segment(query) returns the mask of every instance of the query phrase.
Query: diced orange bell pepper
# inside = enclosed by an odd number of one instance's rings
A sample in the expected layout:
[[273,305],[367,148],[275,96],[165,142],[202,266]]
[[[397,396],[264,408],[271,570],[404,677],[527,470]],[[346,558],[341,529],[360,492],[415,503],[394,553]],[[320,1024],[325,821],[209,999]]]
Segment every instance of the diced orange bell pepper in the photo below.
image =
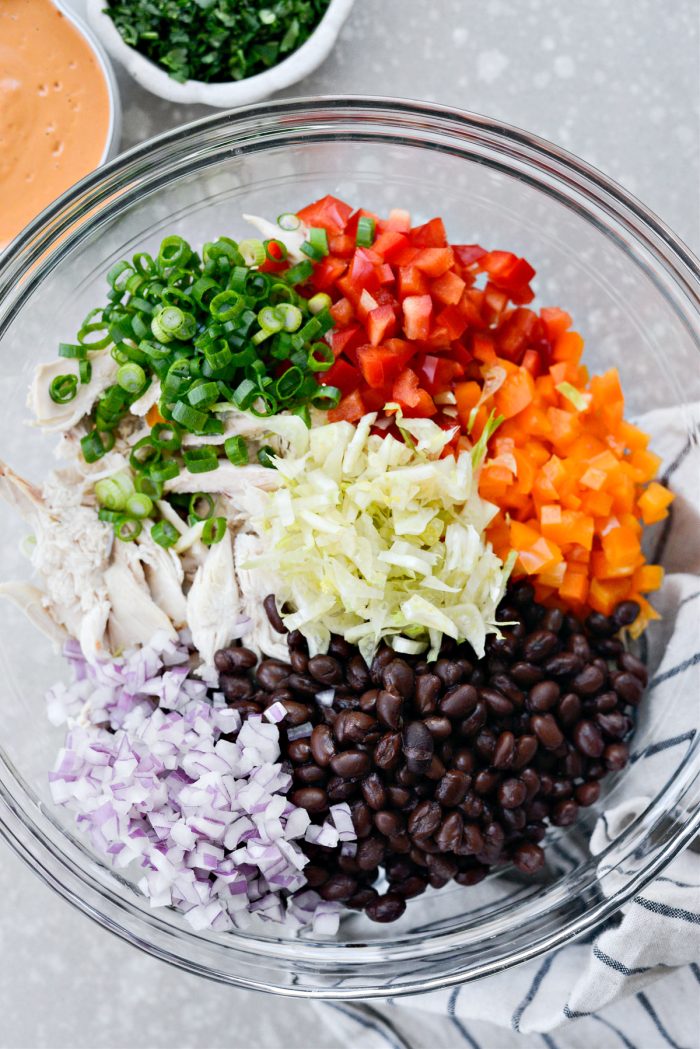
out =
[[674,494],[657,482],[652,482],[638,499],[637,504],[641,513],[644,524],[649,525],[664,519],[668,514],[668,507],[674,499]]

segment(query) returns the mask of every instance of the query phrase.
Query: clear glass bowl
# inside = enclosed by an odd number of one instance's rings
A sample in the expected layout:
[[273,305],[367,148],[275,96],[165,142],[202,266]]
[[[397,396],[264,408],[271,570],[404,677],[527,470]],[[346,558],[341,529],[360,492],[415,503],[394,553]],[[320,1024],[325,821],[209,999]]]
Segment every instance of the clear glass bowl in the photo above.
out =
[[[53,357],[58,340],[70,338],[88,309],[103,298],[103,274],[112,263],[142,247],[153,251],[164,234],[178,232],[197,244],[222,233],[243,234],[242,211],[275,216],[329,192],[383,213],[393,206],[408,207],[417,221],[441,213],[454,239],[516,250],[536,264],[538,302],[566,306],[585,336],[590,367],[619,366],[631,414],[666,405],[682,405],[700,396],[698,268],[686,248],[649,212],[599,173],[555,147],[492,119],[401,101],[330,98],[267,104],[213,117],[145,144],[87,178],[43,214],[15,243],[0,265],[0,456],[33,479],[40,479],[50,463],[53,441],[25,428],[24,391],[35,362]],[[76,833],[71,818],[50,803],[46,777],[62,738],[45,720],[43,695],[47,686],[66,672],[61,660],[12,607],[0,602],[0,645],[4,683],[0,743],[0,819],[6,839],[41,877],[99,923],[160,958],[186,969],[227,983],[300,996],[351,998],[415,992],[476,978],[519,963],[592,929],[646,883],[689,841],[700,823],[700,734],[688,748],[668,750],[668,780],[648,807],[607,850],[603,877],[586,846],[597,812],[589,810],[575,827],[550,833],[547,868],[533,881],[506,869],[473,888],[455,888],[412,901],[400,923],[382,927],[356,915],[344,920],[337,940],[285,939],[270,924],[254,935],[194,933],[176,913],[152,910],[127,876],[113,872]],[[3,509],[2,579],[27,574],[17,548],[23,526]],[[643,706],[635,748],[661,737],[665,711]],[[627,771],[608,781],[598,810],[625,798],[631,773]]]

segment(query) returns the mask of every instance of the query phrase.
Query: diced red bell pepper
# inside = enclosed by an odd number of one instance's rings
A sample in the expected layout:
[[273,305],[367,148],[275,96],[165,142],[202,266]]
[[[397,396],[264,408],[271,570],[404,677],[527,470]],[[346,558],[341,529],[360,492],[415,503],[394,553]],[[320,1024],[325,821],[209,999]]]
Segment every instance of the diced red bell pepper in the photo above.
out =
[[345,258],[351,257],[354,252],[356,245],[354,238],[344,233],[329,237],[329,249],[331,254]]
[[369,386],[373,388],[378,388],[392,385],[415,352],[415,348],[405,340],[392,339],[382,346],[363,346],[358,349],[358,363],[363,377]]
[[398,292],[400,299],[410,295],[426,295],[430,290],[430,285],[426,275],[414,266],[399,267],[398,276]]
[[491,282],[501,289],[509,291],[516,291],[526,288],[530,281],[535,275],[535,270],[523,259],[510,252],[500,251],[493,251],[488,253],[479,260],[480,268],[488,274]]
[[375,264],[367,249],[357,248],[353,256],[348,273],[349,280],[357,295],[364,289],[371,292],[380,286],[375,269]]
[[466,282],[451,270],[449,270],[431,282],[430,288],[430,292],[434,298],[444,305],[455,305],[459,302],[466,287]]
[[404,320],[404,331],[407,338],[413,340],[428,339],[433,308],[431,296],[427,295],[415,295],[404,298],[402,305]]
[[334,257],[329,255],[322,259],[315,267],[311,282],[314,288],[320,291],[326,291],[331,288],[345,272],[348,266],[347,260]]
[[454,341],[460,338],[468,327],[469,323],[463,312],[459,310],[456,306],[448,305],[436,316],[436,324],[445,328],[449,335],[450,341]]
[[453,359],[428,355],[417,361],[416,368],[421,385],[433,396],[450,389],[452,381],[456,378],[461,378],[464,373],[464,369],[458,362]]
[[348,362],[342,359],[338,359],[326,372],[319,374],[319,379],[326,385],[339,387],[344,397],[360,386],[361,377],[356,368]]
[[421,250],[414,260],[413,265],[430,277],[436,278],[440,276],[452,267],[454,263],[454,255],[449,247],[443,248],[425,248]]
[[396,279],[396,275],[392,267],[388,262],[375,267],[375,270],[379,284],[386,285],[393,283]]
[[389,214],[388,219],[384,221],[384,226],[388,229],[390,229],[405,233],[409,232],[411,224],[410,213],[403,209],[392,209]]
[[418,376],[412,369],[407,367],[400,374],[394,384],[392,391],[392,398],[400,404],[402,408],[407,410],[410,415],[416,417],[428,417],[437,413],[437,408],[429,394],[420,387]]
[[499,330],[497,338],[498,355],[516,363],[520,363],[522,356],[530,342],[541,334],[540,321],[536,314],[531,310],[519,306],[506,319]]
[[348,421],[352,423],[359,421],[366,412],[365,405],[359,390],[355,390],[346,396],[342,398],[338,406],[328,412],[328,422]]
[[554,344],[559,336],[570,329],[573,322],[572,318],[567,312],[562,309],[554,307],[543,307],[540,311],[540,316],[545,332],[546,337],[550,343]]
[[369,313],[366,324],[367,331],[370,341],[373,346],[377,346],[387,338],[394,334],[396,326],[396,316],[393,308],[389,304],[378,306]]
[[330,332],[331,346],[336,359],[343,353],[353,359],[353,355],[357,348],[364,343],[365,339],[364,333],[359,324],[354,324],[342,331],[335,329]]
[[410,233],[410,237],[412,244],[416,247],[426,248],[433,247],[444,247],[448,244],[444,224],[441,218],[436,217],[424,224],[413,228]]
[[484,257],[487,253],[482,247],[476,244],[470,245],[451,245],[456,259],[459,264],[465,267],[469,267]]
[[379,303],[376,299],[367,289],[363,289],[361,293],[357,306],[357,315],[365,323],[370,312],[378,307]]
[[343,232],[352,214],[353,209],[338,198],[328,195],[299,210],[296,215],[308,226],[325,228],[329,234],[339,234]]
[[350,324],[354,315],[353,307],[349,300],[342,296],[339,300],[330,307],[330,312],[337,327],[343,328]]
[[388,262],[392,262],[399,253],[407,246],[409,246],[409,240],[405,233],[398,232],[390,229],[387,229],[377,235],[372,246],[373,250],[384,258]]

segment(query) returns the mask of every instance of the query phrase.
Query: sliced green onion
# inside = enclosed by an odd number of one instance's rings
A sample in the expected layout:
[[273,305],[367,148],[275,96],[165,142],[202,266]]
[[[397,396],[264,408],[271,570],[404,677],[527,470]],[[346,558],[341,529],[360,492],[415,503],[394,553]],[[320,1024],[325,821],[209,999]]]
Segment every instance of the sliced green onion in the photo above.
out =
[[172,418],[179,423],[185,428],[193,432],[197,432],[201,431],[207,421],[207,416],[205,412],[196,409],[183,401],[177,401],[172,409]]
[[220,517],[209,518],[205,523],[202,531],[201,538],[202,542],[206,545],[212,545],[221,541],[226,533],[227,525],[226,518]]
[[50,398],[57,404],[65,404],[71,401],[76,397],[79,380],[77,375],[73,374],[64,374],[55,377],[50,384],[49,391]]
[[220,371],[230,364],[233,358],[232,352],[224,339],[221,339],[204,349],[205,358],[211,369],[215,371]]
[[96,498],[103,508],[113,511],[121,511],[125,509],[127,500],[134,492],[134,485],[129,475],[123,471],[110,477],[101,479],[96,482],[94,488]]
[[115,534],[118,539],[124,542],[132,542],[139,536],[142,530],[142,522],[137,519],[127,517],[123,517],[120,522],[115,523]]
[[181,438],[177,427],[167,422],[159,422],[152,427],[150,435],[152,441],[160,449],[168,451],[178,451],[181,445]]
[[276,397],[269,392],[258,389],[257,394],[250,406],[250,412],[257,417],[262,418],[267,418],[276,414],[278,410],[279,405]]
[[309,261],[302,261],[289,269],[282,274],[284,281],[293,286],[305,283],[313,275],[313,264]]
[[[215,500],[209,493],[197,492],[192,495],[189,501],[188,510],[189,517],[193,518],[193,523],[200,521],[209,519],[212,515],[214,510]],[[205,508],[201,507],[202,502],[206,504]]]
[[100,508],[98,511],[98,518],[101,522],[116,524],[124,520],[125,516],[124,512],[121,510],[118,511],[105,508]]
[[158,255],[158,261],[161,266],[165,268],[177,266],[183,266],[188,262],[192,255],[192,250],[187,242],[179,236],[174,235],[165,238],[161,243]]
[[155,443],[150,435],[141,438],[133,447],[129,459],[132,469],[138,472],[144,472],[149,471],[151,466],[160,460],[161,456],[161,450]]
[[299,391],[304,381],[304,375],[299,367],[292,366],[277,380],[274,386],[275,394],[280,401],[288,400],[295,396]]
[[311,402],[313,406],[321,410],[330,410],[338,406],[342,396],[342,392],[339,388],[332,386],[321,386],[318,393],[311,398]]
[[133,362],[122,364],[117,373],[117,384],[130,395],[134,396],[140,393],[145,387],[147,380],[146,374],[143,368],[139,365]]
[[271,337],[274,333],[271,331],[262,328],[250,339],[255,346],[259,345],[266,340]]
[[149,497],[154,500],[162,498],[163,492],[163,485],[151,476],[146,474],[137,474],[134,482],[136,491]]
[[275,308],[282,319],[282,324],[284,331],[291,333],[296,331],[300,328],[303,321],[303,315],[300,309],[296,305],[287,302],[278,304]]
[[309,228],[309,243],[324,256],[328,255],[329,251],[328,237],[327,232],[324,228],[316,227]]
[[88,351],[88,347],[84,345],[64,343],[59,343],[58,354],[64,358],[81,360],[85,359]]
[[218,321],[225,321],[235,318],[242,310],[245,304],[241,297],[236,291],[226,290],[219,293],[213,297],[209,305],[210,314]]
[[134,493],[126,500],[126,510],[129,515],[136,518],[143,518],[151,516],[153,509],[153,501],[149,496],[143,493]]
[[330,309],[332,303],[332,299],[327,293],[320,292],[312,296],[308,301],[308,306],[312,315],[315,315],[326,309]]
[[82,384],[87,384],[91,381],[92,375],[92,363],[88,360],[80,360],[78,365],[79,369],[79,379]]
[[319,262],[323,259],[326,253],[316,246],[310,241],[306,241],[300,245],[300,251],[302,252],[314,261]]
[[361,216],[358,222],[356,237],[356,245],[363,247],[371,247],[375,240],[376,224],[376,220],[369,216]]
[[205,409],[209,407],[217,401],[219,397],[219,390],[216,382],[204,382],[200,381],[201,384],[191,387],[187,394],[187,398],[190,404],[194,407]]
[[[156,461],[150,468],[148,472],[148,477],[153,484],[160,487],[167,481],[175,478],[181,472],[177,462],[173,460],[166,461]],[[151,494],[151,492],[146,492],[144,494]]]
[[151,276],[155,271],[155,264],[151,255],[146,252],[138,252],[133,257],[133,265],[136,272],[144,276]]
[[87,463],[92,463],[97,461],[101,458],[114,447],[115,439],[114,434],[110,432],[103,432],[96,429],[83,437],[80,442],[83,455]]
[[244,379],[233,392],[233,403],[240,409],[244,411],[249,409],[251,405],[258,393],[258,387],[251,379]]
[[292,410],[292,414],[300,417],[305,424],[310,430],[311,426],[311,418],[308,406],[309,405],[303,404],[296,407]]
[[157,544],[166,549],[172,547],[177,541],[179,537],[179,533],[175,527],[170,521],[162,520],[153,525],[151,532],[151,537]]
[[275,457],[275,451],[269,446],[263,446],[258,451],[257,456],[259,463],[263,466],[269,468],[276,468],[276,465],[274,461]]
[[289,232],[299,229],[301,222],[296,214],[287,212],[278,216],[277,221],[278,226],[283,230]]
[[268,333],[276,333],[283,329],[283,317],[279,311],[278,307],[265,306],[257,313],[257,320],[261,327]]
[[170,305],[162,308],[155,313],[151,321],[151,331],[158,341],[165,343],[176,338],[185,341],[192,338],[196,330],[196,321],[192,314],[184,312],[179,306]]
[[332,349],[326,342],[317,342],[312,344],[309,350],[307,361],[308,367],[312,372],[321,372],[326,371],[335,363],[335,357]]
[[200,473],[209,472],[218,468],[218,460],[216,448],[206,445],[199,447],[185,450],[183,454],[184,462],[187,470],[191,473]]
[[265,261],[266,257],[265,249],[260,239],[250,238],[242,241],[238,244],[238,249],[245,263],[245,265],[249,267],[262,265]]
[[162,393],[165,398],[170,398],[174,399],[180,395],[189,383],[191,379],[190,370],[190,362],[186,359],[182,358],[175,361],[170,366],[162,386]]
[[130,263],[126,261],[120,261],[111,267],[106,276],[107,281],[114,290],[123,293],[127,288],[128,279],[135,273],[134,269]]
[[223,446],[225,453],[232,464],[238,466],[246,465],[249,461],[249,457],[248,448],[245,440],[240,434],[226,439]]
[[288,256],[288,250],[285,243],[276,239],[268,239],[263,242],[267,259],[273,262],[281,262],[286,260]]

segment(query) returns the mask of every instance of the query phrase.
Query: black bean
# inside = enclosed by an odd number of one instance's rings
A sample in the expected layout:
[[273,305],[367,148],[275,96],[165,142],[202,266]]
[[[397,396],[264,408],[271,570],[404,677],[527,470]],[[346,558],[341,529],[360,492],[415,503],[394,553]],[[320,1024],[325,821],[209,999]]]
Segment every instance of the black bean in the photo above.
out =
[[306,674],[298,674],[293,672],[289,674],[287,681],[287,686],[297,693],[307,696],[314,696],[320,691],[318,682]]
[[258,663],[258,658],[254,652],[247,648],[231,646],[220,650],[215,653],[214,660],[217,670],[223,673],[239,673],[253,668]]
[[296,727],[310,721],[312,716],[312,710],[308,705],[298,702],[290,700],[286,700],[281,703],[285,707],[286,713],[286,724]]
[[572,799],[566,799],[556,803],[551,813],[551,822],[557,826],[566,826],[570,825],[576,821],[578,814],[578,805]]
[[434,753],[434,743],[432,735],[425,724],[420,721],[415,721],[408,724],[404,729],[402,736],[402,749],[406,759],[407,768],[412,772],[418,773],[426,771],[430,764]]
[[376,702],[378,694],[379,694],[377,689],[369,689],[360,696],[359,703],[359,708],[365,713],[374,714],[376,710]]
[[386,770],[395,768],[399,761],[401,753],[401,736],[397,733],[388,733],[381,737],[375,747],[373,754],[373,758],[374,762],[378,768]]
[[318,891],[322,898],[327,901],[343,901],[348,899],[354,894],[357,888],[357,880],[350,875],[342,872],[336,872],[330,876],[328,880],[322,885]]
[[483,800],[472,791],[469,790],[464,800],[459,806],[460,810],[470,819],[477,819],[481,817],[483,812],[484,806]]
[[387,793],[384,783],[379,775],[375,772],[371,772],[360,782],[360,788],[363,796],[368,806],[373,810],[377,811],[385,807],[387,800]]
[[458,871],[458,865],[456,861],[448,855],[436,853],[426,855],[429,874],[429,880],[431,885],[436,888],[440,888],[453,878]]
[[374,899],[365,906],[365,913],[369,919],[381,923],[386,923],[395,921],[404,913],[406,906],[405,901],[398,893],[391,891]]
[[319,784],[323,784],[327,778],[324,770],[315,764],[312,763],[295,767],[293,772],[294,780],[302,785]]
[[603,759],[606,768],[610,771],[618,771],[625,767],[628,761],[629,755],[628,747],[623,743],[613,743],[604,748]]
[[330,800],[334,802],[339,802],[348,800],[356,795],[358,787],[358,779],[346,779],[340,776],[336,776],[328,780],[326,787],[326,791]]
[[482,795],[486,795],[494,791],[500,780],[500,774],[494,770],[488,769],[482,769],[476,776],[473,781],[473,787],[477,794]]
[[418,805],[408,817],[408,831],[411,837],[427,838],[431,836],[437,829],[441,822],[442,812],[440,805],[434,801],[425,800]]
[[580,698],[574,693],[566,693],[560,700],[557,709],[557,716],[562,725],[568,727],[574,724],[580,716],[582,707]]
[[312,813],[320,813],[325,811],[328,807],[328,797],[325,790],[318,787],[303,787],[292,792],[290,799],[293,805],[303,808]]
[[479,696],[476,688],[470,684],[462,684],[454,687],[447,691],[440,701],[439,706],[440,713],[452,719],[464,719],[477,707]]
[[290,664],[272,659],[263,659],[258,665],[256,672],[256,677],[260,686],[267,691],[272,691],[287,683],[292,672]]
[[500,813],[500,817],[505,828],[510,836],[523,830],[527,821],[527,817],[523,808],[517,808],[511,809],[503,808]]
[[487,688],[480,688],[479,693],[480,698],[486,703],[490,711],[498,718],[508,717],[514,710],[514,704],[502,694],[496,690]]
[[442,805],[449,807],[458,805],[464,800],[471,783],[470,777],[456,768],[445,773],[438,783],[434,795],[435,800]]
[[392,883],[392,891],[398,894],[405,899],[413,898],[424,892],[428,884],[428,880],[414,873],[402,881]]
[[505,779],[499,786],[497,793],[499,804],[505,809],[515,809],[525,802],[527,795],[527,789],[524,783],[520,780],[516,778]]
[[351,806],[352,817],[355,830],[358,839],[364,839],[370,834],[373,826],[372,819],[372,813],[368,805],[361,801],[355,801]]
[[371,762],[368,754],[359,750],[345,750],[335,755],[331,760],[330,765],[336,775],[344,779],[351,779],[359,776],[363,776],[368,772]]
[[313,864],[307,864],[304,868],[304,874],[308,887],[313,888],[317,888],[329,879],[329,871],[325,868],[319,865]]
[[487,764],[491,764],[496,745],[497,735],[490,728],[483,728],[477,737],[474,745],[478,756]]
[[370,668],[370,678],[375,685],[379,686],[382,681],[383,670],[386,665],[395,659],[395,654],[392,649],[385,645],[381,645],[378,649],[373,658]]
[[362,692],[367,689],[370,683],[370,678],[369,671],[365,662],[361,655],[358,654],[351,657],[346,666],[345,671],[345,676],[348,686],[357,692]]
[[537,630],[530,634],[526,639],[522,647],[523,656],[526,661],[533,663],[539,663],[543,661],[554,652],[559,643],[556,634],[548,630]]
[[528,708],[533,711],[540,713],[550,710],[556,703],[560,695],[560,688],[554,681],[546,680],[534,685],[530,691],[528,702]]
[[452,734],[452,725],[448,718],[437,715],[434,715],[423,718],[423,722],[426,726],[434,739],[439,741],[447,739]]
[[504,695],[518,708],[522,707],[525,701],[525,695],[516,685],[514,681],[506,674],[502,673],[492,675],[489,683],[489,687],[498,691]]
[[543,665],[543,669],[546,674],[555,677],[562,677],[579,672],[583,666],[583,660],[576,654],[572,652],[559,652],[545,661]]
[[287,755],[291,761],[297,764],[308,762],[311,757],[311,752],[310,743],[308,738],[300,738],[289,743],[287,749]]
[[455,875],[455,881],[462,886],[471,886],[477,884],[485,878],[489,870],[488,866],[483,864],[475,864],[475,866],[459,872]]
[[588,696],[593,695],[599,691],[605,685],[605,672],[592,662],[581,670],[571,681],[570,686],[573,692],[581,696]]
[[617,626],[612,618],[601,613],[593,612],[588,615],[585,621],[585,625],[590,634],[602,637],[606,637],[615,633]]
[[623,652],[619,657],[618,662],[619,668],[632,674],[641,681],[642,685],[646,687],[648,680],[648,671],[644,663],[630,652]]
[[296,649],[305,651],[308,653],[307,641],[303,634],[299,630],[295,629],[290,632],[287,636],[287,644],[290,649]]
[[628,720],[619,710],[614,710],[608,713],[598,712],[595,718],[596,722],[605,734],[619,740],[626,734],[628,727]]
[[532,717],[531,722],[532,728],[539,741],[546,750],[553,750],[561,744],[564,738],[558,725],[551,713],[542,715],[536,715]]
[[446,816],[438,830],[435,833],[434,838],[435,842],[441,850],[448,852],[452,852],[456,850],[460,847],[462,839],[464,825],[462,815],[457,811],[453,811]]
[[493,753],[492,762],[495,768],[510,768],[513,763],[515,755],[515,737],[512,732],[508,731],[501,733],[497,740]]
[[582,665],[590,660],[591,656],[591,649],[587,639],[584,634],[577,633],[570,636],[567,646],[568,650],[580,660]]
[[512,858],[514,865],[522,872],[528,874],[533,874],[544,866],[545,858],[544,853],[541,847],[531,842],[524,842],[517,847],[514,852]]
[[569,751],[563,761],[563,770],[567,776],[573,779],[579,778],[583,775],[585,764],[584,759],[581,754],[577,750],[570,748]]
[[383,668],[382,677],[382,682],[385,690],[393,693],[405,699],[409,699],[413,696],[414,680],[414,674],[410,665],[404,660],[395,658]]
[[261,704],[251,699],[238,699],[229,701],[231,707],[239,712],[242,718],[244,719],[252,715],[260,714],[263,708]]
[[608,713],[616,709],[619,701],[617,694],[613,691],[609,691],[596,696],[591,702],[596,713]]
[[308,667],[309,658],[307,653],[300,649],[290,649],[289,661],[293,671],[298,674],[305,675]]
[[456,660],[441,658],[435,664],[433,670],[440,680],[445,688],[450,688],[458,684],[463,679],[463,669]]
[[328,649],[328,654],[342,661],[347,661],[357,650],[342,637],[338,635],[332,635]]
[[575,788],[575,796],[577,803],[581,806],[586,807],[595,803],[598,799],[600,795],[600,784],[596,781],[592,781],[581,784]]
[[624,647],[621,641],[614,637],[612,638],[596,639],[595,648],[597,654],[607,659],[611,659],[616,658],[624,651]]
[[426,673],[417,677],[416,676],[414,689],[414,705],[417,712],[422,716],[426,716],[433,713],[436,709],[437,703],[437,699],[442,687],[442,683],[440,679],[437,675],[430,673]]
[[520,769],[529,764],[532,760],[538,749],[538,738],[533,735],[527,734],[522,736],[517,740],[513,764],[513,768]]
[[536,795],[540,788],[540,778],[537,772],[532,768],[525,768],[520,772],[519,779],[525,785],[528,801],[532,800]]
[[541,623],[542,628],[555,633],[559,633],[564,624],[564,615],[558,608],[549,608],[542,618]]
[[318,682],[328,687],[339,684],[343,679],[343,672],[339,662],[332,655],[316,655],[309,659],[308,664],[308,674]]
[[376,714],[381,724],[388,728],[396,730],[400,728],[402,723],[402,715],[403,701],[402,696],[383,690],[378,693],[376,701]]
[[404,823],[400,813],[395,810],[387,810],[386,809],[375,812],[373,819],[376,828],[385,838],[391,838],[396,836],[401,833],[404,828]]
[[446,770],[444,764],[437,755],[433,754],[430,764],[424,773],[427,780],[432,781],[440,780],[444,775]]
[[454,767],[464,772],[468,773],[472,771],[474,767],[474,755],[472,750],[463,746],[457,750],[454,755],[453,760]]
[[395,853],[404,854],[409,854],[411,847],[411,840],[405,832],[403,832],[388,838],[390,850]]
[[511,661],[515,659],[518,653],[519,645],[517,639],[505,631],[501,637],[491,635],[487,642],[487,651],[489,655],[503,661],[502,668],[506,668]]
[[640,701],[643,695],[644,687],[641,681],[631,673],[624,671],[612,675],[612,684],[615,691],[620,698],[625,702],[631,705],[636,706]]
[[321,724],[315,726],[311,734],[310,741],[310,748],[316,763],[320,766],[325,768],[329,765],[336,752],[332,731],[327,725]]
[[631,625],[636,619],[640,612],[640,606],[636,601],[628,600],[618,604],[613,613],[613,618],[616,626],[621,627]]
[[339,713],[333,724],[333,733],[338,742],[342,744],[363,742],[368,733],[377,728],[377,721],[369,715],[357,710],[344,710]]
[[604,746],[604,742],[600,729],[593,721],[582,719],[574,726],[572,733],[573,740],[577,748],[588,757],[595,758],[600,757],[603,752]]
[[396,771],[395,776],[396,783],[402,786],[419,786],[421,782],[420,778],[417,774],[412,772],[404,765]]
[[231,701],[241,699],[246,699],[252,696],[254,691],[253,685],[249,678],[241,676],[225,675],[221,674],[219,681],[219,685],[227,700]]
[[573,793],[573,784],[571,780],[565,777],[561,777],[553,780],[550,798],[555,801],[571,797]]
[[510,676],[515,680],[517,684],[524,688],[529,688],[543,679],[544,673],[542,669],[534,664],[525,661],[521,661],[513,664],[510,669]]
[[412,798],[411,791],[407,788],[393,785],[387,788],[387,796],[388,804],[393,807],[402,809],[410,803]]
[[278,633],[287,634],[288,630],[284,624],[278,611],[275,596],[274,594],[268,594],[263,601],[263,606],[269,621],[271,625]]
[[378,898],[377,890],[371,887],[363,887],[345,902],[346,907],[356,910],[364,910],[367,906]]

